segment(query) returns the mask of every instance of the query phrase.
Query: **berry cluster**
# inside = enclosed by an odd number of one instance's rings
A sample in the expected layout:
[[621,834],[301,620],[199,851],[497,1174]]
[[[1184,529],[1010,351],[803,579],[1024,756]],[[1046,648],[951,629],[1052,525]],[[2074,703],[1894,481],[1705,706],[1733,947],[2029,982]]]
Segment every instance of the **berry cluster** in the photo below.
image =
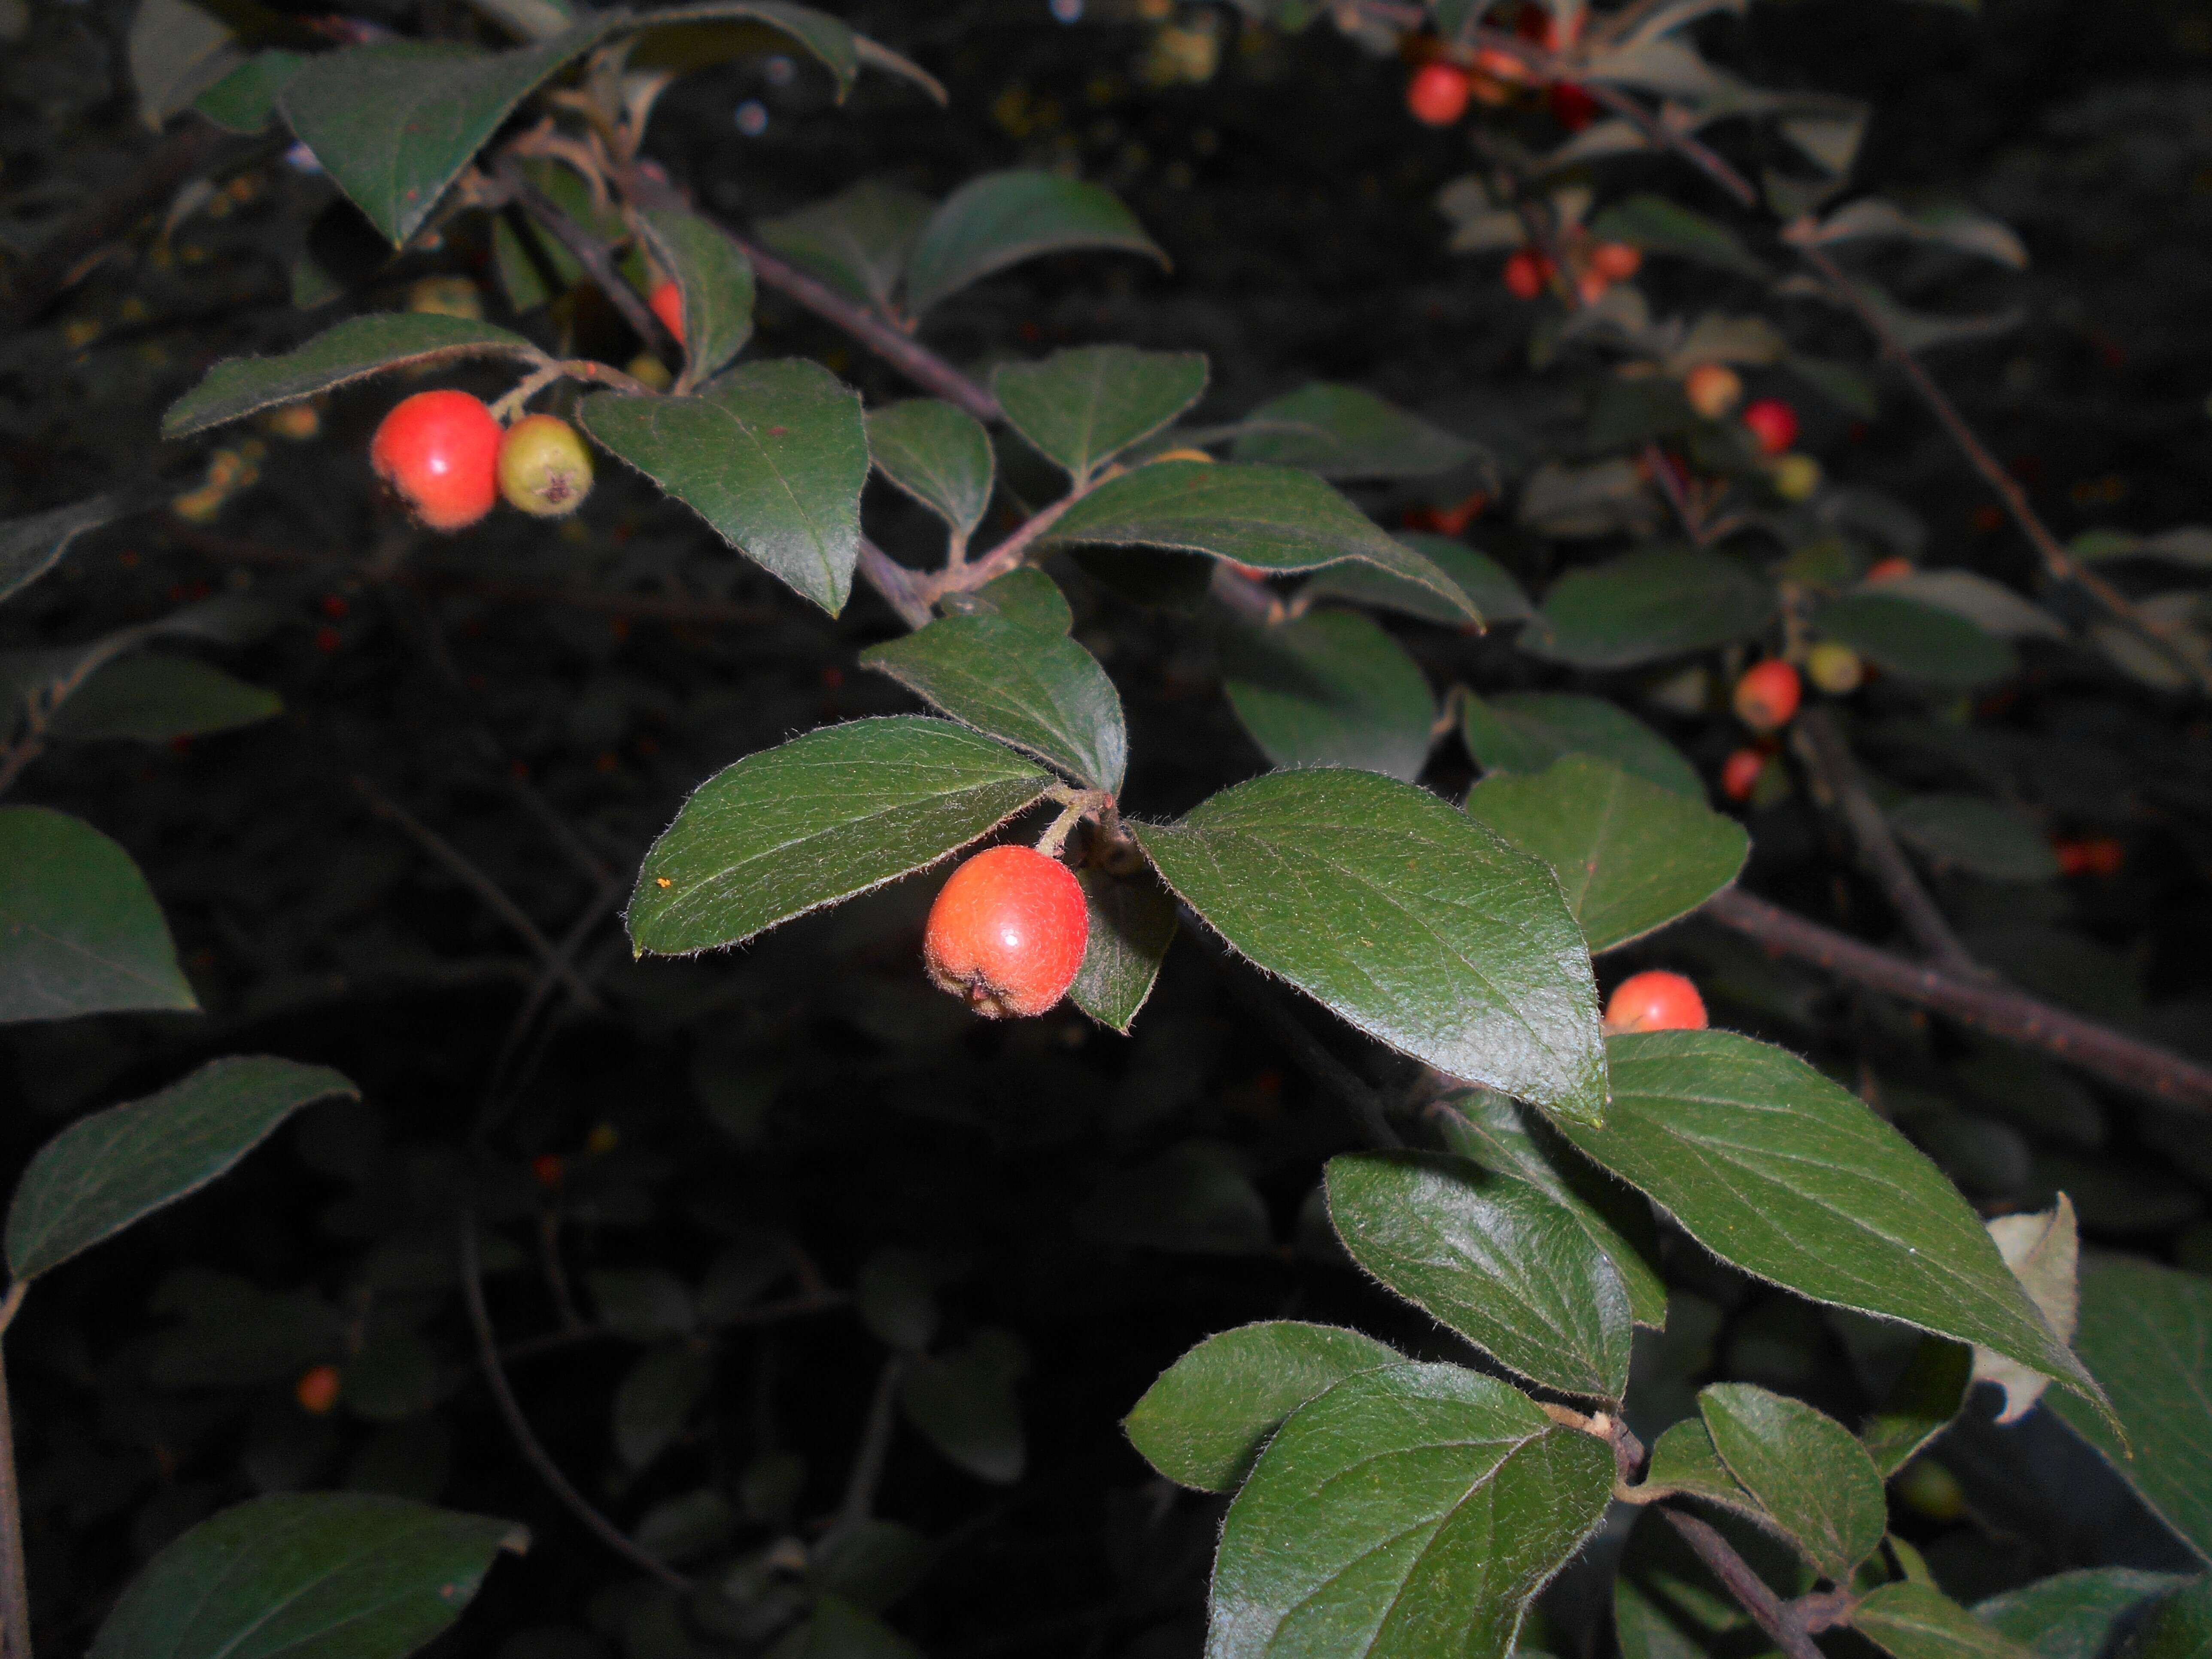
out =
[[463,392],[442,389],[415,393],[395,406],[380,424],[369,447],[372,469],[426,527],[443,532],[455,532],[480,521],[500,498],[533,517],[562,517],[576,510],[592,486],[590,453],[573,428],[556,416],[528,415],[504,428],[483,401]]

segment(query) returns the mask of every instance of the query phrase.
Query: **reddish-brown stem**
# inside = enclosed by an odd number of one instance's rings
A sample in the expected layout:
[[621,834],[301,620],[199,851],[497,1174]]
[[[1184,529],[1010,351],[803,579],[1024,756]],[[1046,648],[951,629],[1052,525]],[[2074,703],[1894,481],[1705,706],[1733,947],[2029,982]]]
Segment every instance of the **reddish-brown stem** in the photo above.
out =
[[655,352],[673,349],[674,341],[644,299],[617,270],[607,246],[570,216],[558,204],[532,182],[513,156],[501,158],[495,168],[496,177],[514,201],[575,258],[642,341]]
[[1718,1531],[1698,1517],[1663,1505],[1657,1510],[1729,1593],[1790,1659],[1823,1659],[1820,1650],[1808,1634],[1790,1605],[1784,1603]]

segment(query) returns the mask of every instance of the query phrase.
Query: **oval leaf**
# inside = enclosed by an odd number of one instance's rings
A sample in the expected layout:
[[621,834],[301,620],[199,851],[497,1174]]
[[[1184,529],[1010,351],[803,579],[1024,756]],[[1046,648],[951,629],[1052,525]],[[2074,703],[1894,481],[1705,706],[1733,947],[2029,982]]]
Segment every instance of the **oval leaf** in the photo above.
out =
[[1145,351],[1121,344],[1065,349],[1040,363],[1009,363],[997,369],[992,386],[1011,425],[1040,453],[1063,467],[1081,487],[1102,463],[1173,422],[1204,392],[1209,374],[1203,353]]
[[228,1170],[299,1107],[336,1095],[358,1097],[358,1090],[337,1071],[271,1057],[234,1057],[212,1061],[179,1083],[148,1098],[94,1113],[48,1141],[32,1159],[17,1186],[5,1224],[9,1273],[19,1280],[43,1273],[207,1184]]
[[1576,694],[1532,692],[1504,694],[1486,700],[1468,694],[1462,702],[1462,734],[1468,747],[1486,772],[1540,773],[1567,754],[1588,754],[1609,762],[1624,771],[1703,804],[1707,798],[1705,785],[1688,760],[1648,726],[1604,699]]
[[[1424,532],[1402,532],[1397,538],[1430,560],[1473,602],[1486,625],[1526,622],[1534,610],[1510,573],[1489,556],[1449,538]],[[1469,625],[1462,608],[1441,598],[1431,590],[1370,565],[1354,562],[1332,567],[1319,573],[1301,589],[1300,599],[1307,604],[1329,598],[1394,611],[1436,624],[1463,628]]]
[[57,710],[50,728],[55,738],[78,741],[122,738],[155,743],[232,729],[266,720],[282,712],[283,703],[276,694],[244,683],[219,668],[194,658],[148,654],[116,659],[101,667]]
[[1340,765],[1370,770],[1411,782],[1423,771],[1431,746],[1436,705],[1426,678],[1401,646],[1372,618],[1353,611],[1328,609],[1266,629],[1235,628],[1222,635],[1223,689],[1240,721],[1269,761],[1276,766]]
[[164,1548],[131,1583],[103,1623],[90,1649],[90,1659],[258,1659],[343,1653],[346,1659],[403,1659],[450,1626],[471,1600],[500,1550],[526,1550],[527,1530],[507,1521],[435,1509],[398,1498],[362,1493],[319,1492],[271,1495],[246,1503],[204,1522]]
[[751,264],[743,251],[711,223],[696,215],[672,209],[641,213],[639,222],[653,258],[678,286],[681,299],[685,368],[675,391],[684,394],[727,366],[750,340],[753,331],[755,283]]
[[837,195],[784,216],[760,221],[757,228],[761,241],[862,302],[889,307],[908,252],[935,204],[916,192],[870,180],[854,185]]
[[1151,993],[1178,924],[1174,900],[1147,872],[1125,879],[1091,867],[1079,872],[1089,915],[1089,935],[1084,962],[1067,994],[1079,1010],[1125,1036]]
[[0,522],[0,601],[4,601],[58,564],[77,538],[131,512],[136,503],[131,491],[114,491],[45,512]]
[[1149,256],[1165,266],[1170,263],[1127,208],[1103,187],[1039,171],[1013,170],[981,175],[957,190],[933,213],[912,247],[906,270],[906,309],[917,318],[950,295],[1002,268],[1042,254],[1085,248],[1118,249]]
[[1212,1492],[1232,1492],[1242,1483],[1266,1441],[1293,1411],[1351,1375],[1402,1363],[1402,1356],[1379,1341],[1352,1330],[1291,1321],[1261,1322],[1217,1334],[1188,1352],[1158,1378],[1123,1422],[1132,1443],[1161,1474],[1185,1486]]
[[1771,586],[1734,561],[1715,553],[1689,549],[1656,549],[1626,555],[1599,567],[1571,572],[1553,584],[1536,618],[1520,637],[1521,647],[1534,654],[1589,669],[1622,668],[1744,640],[1759,632],[1774,611]]
[[1851,1617],[1851,1627],[1895,1659],[2032,1659],[2032,1650],[2023,1648],[1926,1583],[1902,1581],[1876,1586],[1859,1602]]
[[2059,874],[2059,864],[2050,845],[2034,824],[2012,808],[1980,797],[1957,793],[1916,796],[1889,810],[1888,819],[1898,836],[1935,861],[1995,881],[2031,883],[2051,879]]
[[1476,447],[1400,409],[1372,393],[1354,386],[1315,382],[1249,411],[1232,450],[1237,461],[1298,467],[1325,477],[1354,479],[1420,477],[1450,471],[1474,459]]
[[130,855],[113,841],[73,817],[42,807],[0,807],[0,1024],[134,1010],[198,1010],[198,1005],[176,961],[175,950],[159,905]]
[[1850,646],[1876,665],[1902,677],[1942,687],[1970,688],[2002,678],[2017,670],[2018,659],[2011,646],[1954,611],[1916,600],[1880,592],[1851,594],[1822,607],[1814,621],[1820,634]]
[[1847,1584],[1851,1571],[1878,1547],[1887,1528],[1887,1512],[1881,1479],[1859,1441],[1843,1425],[1808,1405],[1747,1383],[1725,1383],[1705,1388],[1698,1395],[1700,1411],[1714,1449],[1729,1473],[1823,1576],[1838,1585]]
[[1486,1083],[1562,1113],[1595,1119],[1603,1110],[1607,1085],[1589,955],[1550,872],[1444,803],[1414,787],[1364,772],[1317,769],[1273,774],[1212,797],[1176,825],[1131,825],[1170,886],[1242,954],[1322,1002],[1357,1028],[1455,1077]]
[[933,718],[906,716],[866,720],[821,729],[738,762],[701,787],[646,856],[626,919],[638,951],[680,955],[740,942],[770,927],[923,868],[984,834],[1043,793],[1051,776],[989,739]]
[[951,404],[927,398],[908,400],[870,411],[866,417],[866,436],[873,464],[893,484],[945,520],[962,543],[975,532],[988,508],[994,481],[994,457],[988,433],[975,418]]
[[1451,1156],[1411,1152],[1340,1156],[1326,1166],[1329,1218],[1348,1251],[1362,1267],[1523,1377],[1560,1392],[1617,1401],[1626,1385],[1633,1326],[1626,1291],[1611,1262],[1571,1214],[1534,1185]]
[[1229,1511],[1216,1564],[1206,1651],[1210,1659],[1272,1659],[1285,1654],[1329,1655],[1331,1658],[1435,1652],[1465,1659],[1503,1659],[1512,1652],[1528,1601],[1575,1552],[1602,1517],[1614,1475],[1611,1450],[1597,1438],[1555,1425],[1535,1404],[1505,1383],[1453,1365],[1406,1364],[1353,1375],[1298,1409],[1272,1440]]
[[903,1373],[898,1386],[898,1401],[908,1421],[948,1459],[978,1479],[1000,1485],[1019,1480],[1025,1463],[1025,1436],[1012,1385],[1021,1364],[1017,1347],[1003,1334],[986,1330],[967,1348],[949,1356],[919,1360]]

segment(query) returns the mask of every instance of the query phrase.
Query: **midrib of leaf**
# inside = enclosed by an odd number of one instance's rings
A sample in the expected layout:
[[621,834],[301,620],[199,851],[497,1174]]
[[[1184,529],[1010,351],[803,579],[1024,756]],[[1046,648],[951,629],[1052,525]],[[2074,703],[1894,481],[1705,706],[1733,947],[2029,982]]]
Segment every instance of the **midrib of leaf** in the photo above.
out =
[[[210,1651],[207,1659],[227,1659],[238,1647],[263,1626],[304,1596],[362,1561],[373,1556],[393,1540],[380,1538],[362,1546],[357,1552],[330,1565],[320,1574],[303,1583],[236,1633],[222,1646]],[[219,1578],[193,1611],[192,1620],[197,1620],[217,1593],[242,1571],[257,1564],[250,1549]],[[189,1634],[189,1620],[172,1653],[181,1650],[184,1636]]]
[[13,925],[17,930],[48,942],[88,962],[93,963],[151,988],[160,988],[160,981],[137,969],[107,958],[98,952],[58,935],[33,922],[20,920]]

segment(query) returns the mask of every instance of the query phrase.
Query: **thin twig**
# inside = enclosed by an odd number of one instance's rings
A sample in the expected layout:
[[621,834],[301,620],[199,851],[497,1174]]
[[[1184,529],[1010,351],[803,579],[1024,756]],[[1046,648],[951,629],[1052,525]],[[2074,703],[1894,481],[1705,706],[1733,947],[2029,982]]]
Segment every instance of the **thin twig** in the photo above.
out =
[[870,1519],[885,1467],[894,1428],[896,1390],[908,1366],[908,1356],[897,1352],[888,1358],[879,1373],[837,1518],[837,1526],[842,1529],[857,1526]]
[[[23,1534],[23,1518],[12,1424],[12,1406],[9,1395],[4,1363],[0,1363],[0,1638],[4,1638],[5,1650],[0,1659],[33,1659]],[[18,1281],[9,1289],[8,1304],[10,1314],[20,1303],[28,1281]]]
[[1657,1510],[1765,1633],[1778,1645],[1789,1659],[1825,1659],[1820,1650],[1802,1627],[1791,1607],[1784,1602],[1717,1529],[1696,1516],[1662,1504]]
[[[1390,1124],[1379,1096],[1314,1036],[1266,985],[1231,962],[1224,981],[1233,996],[1268,1026],[1300,1067],[1307,1071],[1347,1109],[1356,1126],[1370,1143],[1389,1150],[1401,1147],[1405,1143]],[[1202,937],[1205,930],[1186,916],[1186,926]]]
[[921,590],[926,576],[896,562],[869,538],[862,536],[860,545],[860,570],[909,629],[921,629],[932,620],[931,601]]
[[606,245],[578,222],[532,180],[511,155],[496,163],[495,173],[514,200],[574,258],[647,347],[658,352],[675,349],[675,342],[641,295],[617,270]]
[[465,1209],[459,1213],[458,1224],[461,1284],[485,1379],[519,1450],[558,1499],[591,1532],[617,1554],[670,1588],[684,1593],[693,1589],[692,1580],[638,1546],[590,1504],[570,1482],[536,1437],[514,1395],[501,1364],[483,1290],[480,1258],[474,1214]]

